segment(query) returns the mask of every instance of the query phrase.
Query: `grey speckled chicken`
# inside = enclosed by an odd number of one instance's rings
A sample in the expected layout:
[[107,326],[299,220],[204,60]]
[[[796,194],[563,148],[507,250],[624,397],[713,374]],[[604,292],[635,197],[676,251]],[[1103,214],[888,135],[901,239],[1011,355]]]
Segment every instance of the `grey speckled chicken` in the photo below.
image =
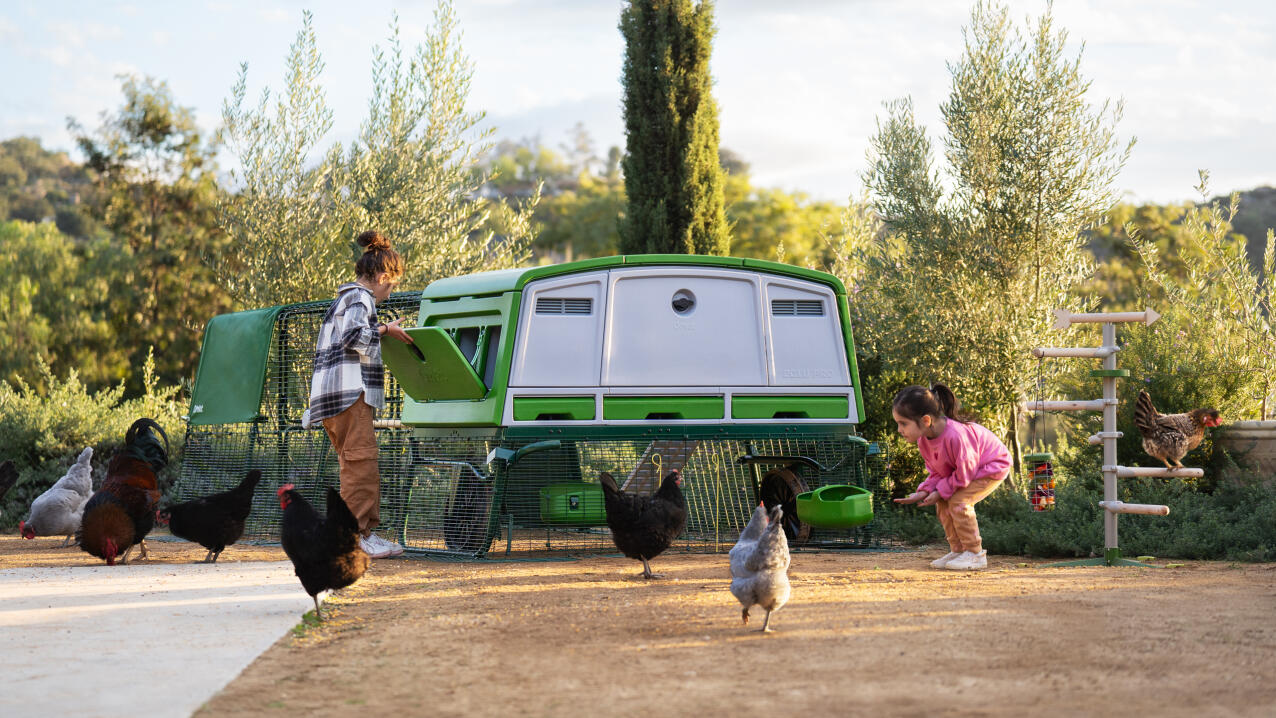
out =
[[33,539],[38,536],[66,536],[63,546],[67,546],[80,527],[85,506],[92,493],[91,458],[93,454],[93,447],[86,447],[63,477],[33,501],[28,517],[20,525],[20,532],[24,538]]
[[767,611],[762,630],[770,633],[769,622],[771,613],[783,607],[790,597],[791,589],[787,574],[790,563],[790,553],[782,524],[783,510],[779,505],[772,508],[769,515],[764,506],[759,505],[729,555],[732,579],[731,592],[742,604],[742,620],[747,625],[751,606],[758,605]]

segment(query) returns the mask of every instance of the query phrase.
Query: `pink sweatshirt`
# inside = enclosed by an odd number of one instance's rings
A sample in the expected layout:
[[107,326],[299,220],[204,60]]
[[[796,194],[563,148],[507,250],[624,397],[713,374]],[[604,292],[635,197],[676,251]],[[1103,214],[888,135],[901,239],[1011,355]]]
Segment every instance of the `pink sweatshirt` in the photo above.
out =
[[926,480],[918,487],[919,491],[938,491],[941,497],[948,500],[957,489],[967,486],[973,479],[1002,474],[1010,469],[1011,463],[1009,452],[1005,445],[988,429],[976,423],[964,423],[948,418],[944,431],[934,439],[919,437],[917,444],[929,474]]

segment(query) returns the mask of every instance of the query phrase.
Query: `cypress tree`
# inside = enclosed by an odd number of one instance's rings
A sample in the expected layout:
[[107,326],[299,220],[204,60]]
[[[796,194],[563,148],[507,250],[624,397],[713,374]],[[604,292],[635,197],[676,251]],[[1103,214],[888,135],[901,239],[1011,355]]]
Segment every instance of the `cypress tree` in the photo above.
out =
[[708,67],[714,31],[711,0],[631,0],[623,9],[619,28],[626,41],[623,77],[627,150],[623,165],[628,206],[620,227],[621,253],[655,253],[726,254],[730,244],[723,197],[724,176],[719,164],[717,107],[711,93],[711,79]]

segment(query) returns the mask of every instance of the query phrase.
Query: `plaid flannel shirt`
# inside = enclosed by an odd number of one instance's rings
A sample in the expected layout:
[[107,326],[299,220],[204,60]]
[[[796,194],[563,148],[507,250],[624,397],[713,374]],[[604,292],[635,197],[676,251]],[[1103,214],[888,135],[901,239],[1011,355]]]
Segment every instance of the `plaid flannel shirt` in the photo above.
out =
[[338,287],[338,294],[322,322],[316,347],[309,407],[301,423],[307,427],[338,414],[352,406],[362,393],[365,402],[376,409],[384,408],[384,373],[374,296],[368,289],[357,283],[347,283]]

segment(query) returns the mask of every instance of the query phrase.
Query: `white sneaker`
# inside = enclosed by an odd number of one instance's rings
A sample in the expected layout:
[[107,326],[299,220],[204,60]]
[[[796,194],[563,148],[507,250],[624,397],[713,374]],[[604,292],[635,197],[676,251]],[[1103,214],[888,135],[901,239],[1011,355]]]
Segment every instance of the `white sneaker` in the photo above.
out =
[[404,547],[396,542],[390,541],[381,537],[374,533],[370,533],[366,540],[371,545],[377,550],[377,555],[369,554],[371,558],[382,558],[401,555],[405,552]]
[[387,549],[376,544],[373,540],[375,534],[371,534],[366,537],[360,537],[359,541],[361,549],[372,559],[379,559],[388,557],[390,555]]
[[951,561],[961,555],[961,553],[951,551],[942,557],[931,562],[931,567],[936,569],[943,568]]
[[975,570],[987,568],[986,549],[977,554],[969,551],[964,552],[947,563],[943,568],[954,570]]

